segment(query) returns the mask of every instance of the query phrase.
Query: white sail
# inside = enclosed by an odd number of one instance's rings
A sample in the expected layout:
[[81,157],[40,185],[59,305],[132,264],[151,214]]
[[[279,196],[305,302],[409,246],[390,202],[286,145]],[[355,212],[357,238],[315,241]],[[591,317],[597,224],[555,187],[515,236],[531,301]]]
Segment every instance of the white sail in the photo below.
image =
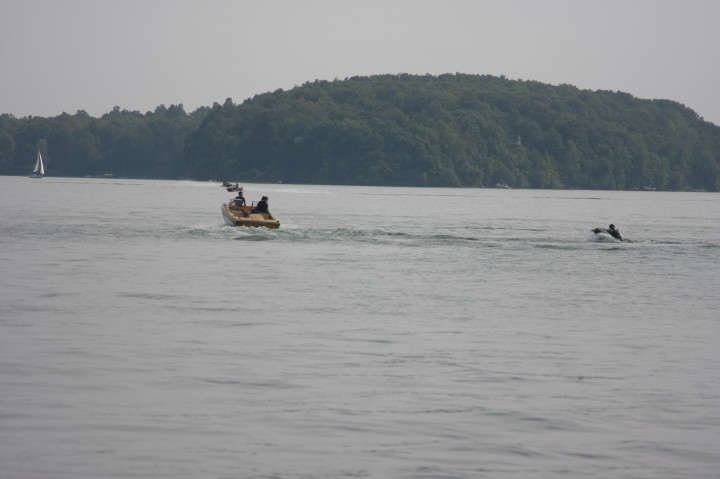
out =
[[38,150],[38,154],[36,164],[34,169],[31,175],[29,176],[34,177],[43,177],[45,173],[44,166],[40,150]]
[[44,166],[41,154],[39,150],[38,151],[37,163],[36,166],[35,171],[41,175],[45,174]]

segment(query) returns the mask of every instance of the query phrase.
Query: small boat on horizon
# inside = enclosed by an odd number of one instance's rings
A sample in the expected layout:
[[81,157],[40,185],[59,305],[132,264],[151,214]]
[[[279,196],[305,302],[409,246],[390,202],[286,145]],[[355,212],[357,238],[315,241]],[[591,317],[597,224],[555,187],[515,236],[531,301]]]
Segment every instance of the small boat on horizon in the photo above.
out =
[[43,161],[40,150],[38,148],[38,153],[35,167],[33,171],[29,176],[29,178],[41,178],[44,176],[45,172]]

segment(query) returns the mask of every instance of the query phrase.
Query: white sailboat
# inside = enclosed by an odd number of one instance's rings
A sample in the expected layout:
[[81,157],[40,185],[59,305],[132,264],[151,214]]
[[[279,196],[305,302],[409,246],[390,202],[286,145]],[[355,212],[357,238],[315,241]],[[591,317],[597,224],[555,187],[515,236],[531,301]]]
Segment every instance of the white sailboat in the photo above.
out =
[[33,171],[29,176],[31,178],[41,178],[43,177],[45,173],[44,166],[40,150],[38,150],[38,154],[36,163],[35,167]]

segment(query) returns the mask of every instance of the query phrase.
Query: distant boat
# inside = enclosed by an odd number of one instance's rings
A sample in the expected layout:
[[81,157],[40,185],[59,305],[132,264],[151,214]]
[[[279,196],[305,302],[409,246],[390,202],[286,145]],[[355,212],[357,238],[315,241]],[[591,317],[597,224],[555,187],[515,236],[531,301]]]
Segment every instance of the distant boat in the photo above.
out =
[[33,171],[29,176],[31,178],[41,178],[44,176],[45,172],[44,166],[40,150],[38,150],[38,153],[35,167]]

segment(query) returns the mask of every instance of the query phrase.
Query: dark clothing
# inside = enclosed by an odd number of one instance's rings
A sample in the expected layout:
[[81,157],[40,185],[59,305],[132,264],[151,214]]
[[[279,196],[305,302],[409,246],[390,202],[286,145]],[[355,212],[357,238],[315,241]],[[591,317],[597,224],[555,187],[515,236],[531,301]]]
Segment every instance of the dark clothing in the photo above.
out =
[[245,206],[246,202],[245,198],[241,195],[243,194],[239,194],[234,200],[234,204],[239,207]]
[[260,200],[256,205],[253,210],[253,213],[267,213],[269,212],[268,207],[268,202],[264,200]]

